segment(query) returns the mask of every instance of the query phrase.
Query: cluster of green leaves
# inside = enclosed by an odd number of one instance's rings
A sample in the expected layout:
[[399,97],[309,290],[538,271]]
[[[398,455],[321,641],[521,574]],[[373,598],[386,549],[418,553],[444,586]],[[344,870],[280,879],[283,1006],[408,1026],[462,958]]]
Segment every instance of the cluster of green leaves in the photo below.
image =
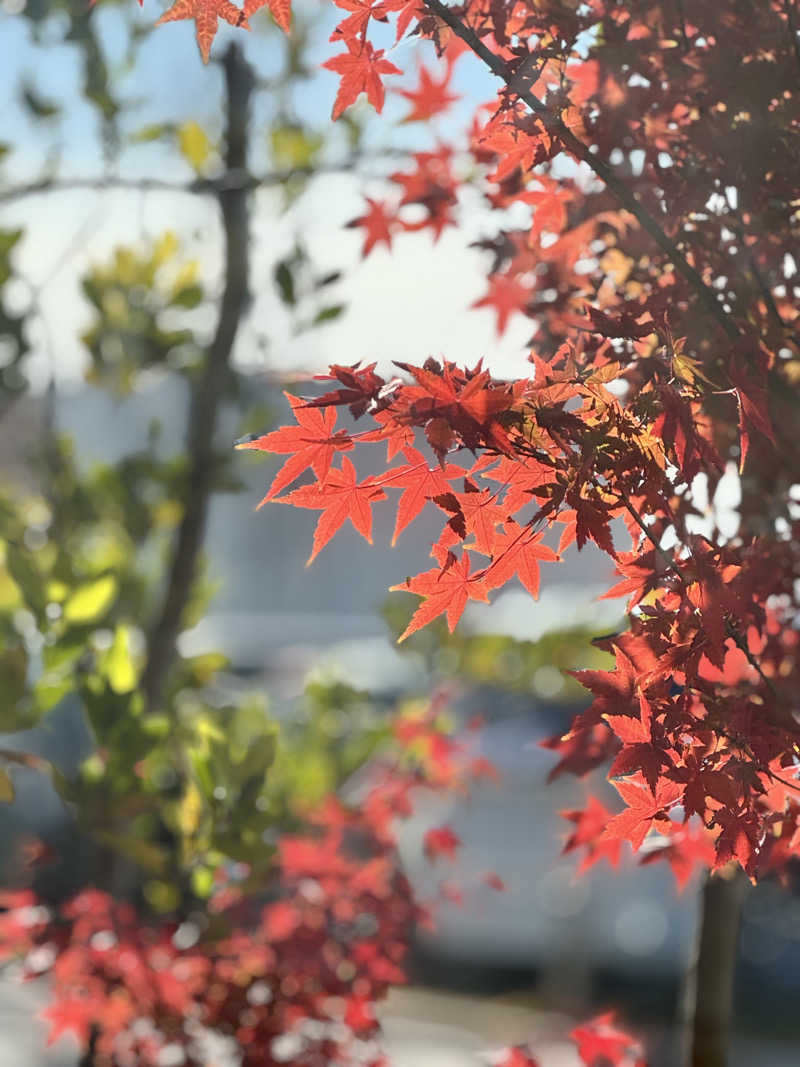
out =
[[[601,636],[600,632],[584,625],[549,630],[536,640],[520,640],[509,635],[474,631],[464,624],[450,634],[444,618],[439,618],[427,627],[414,633],[400,646],[402,651],[421,657],[425,663],[427,675],[435,681],[451,679],[517,694],[528,694],[569,707],[585,702],[585,690],[568,672],[574,663],[579,661],[597,670],[607,669],[611,661],[610,655],[592,643]],[[407,629],[414,610],[405,597],[389,597],[383,607],[383,615],[392,634],[397,638]]]
[[[13,800],[14,763],[42,764],[24,757],[25,739],[14,735],[44,723],[49,714],[70,702],[82,709],[91,748],[74,775],[48,767],[52,782],[81,828],[97,845],[91,879],[100,885],[124,868],[148,906],[157,912],[182,911],[211,894],[215,872],[231,864],[246,864],[249,884],[263,886],[280,830],[296,825],[303,811],[336,788],[366,760],[384,735],[384,716],[362,695],[339,683],[312,685],[289,717],[271,711],[263,693],[248,691],[226,674],[227,662],[220,653],[186,656],[176,651],[160,706],[148,709],[140,685],[147,654],[147,634],[142,622],[158,615],[166,560],[186,503],[186,456],[162,456],[158,423],[152,422],[145,447],[114,462],[96,462],[87,469],[68,437],[48,435],[31,470],[31,485],[7,485],[0,494],[3,539],[0,543],[0,732],[6,735],[0,766],[0,798]],[[142,371],[152,369],[184,379],[191,391],[204,355],[187,314],[205,299],[196,264],[180,259],[176,237],[168,232],[144,249],[118,248],[108,262],[95,265],[82,282],[93,316],[83,339],[90,358],[87,381],[117,396],[136,389]],[[207,608],[212,586],[202,575],[196,580],[182,619],[185,628],[197,623]],[[176,315],[186,317],[186,325],[172,328]],[[216,487],[230,488],[223,471]]]
[[197,308],[205,297],[198,280],[199,266],[197,261],[178,258],[178,239],[172,231],[168,231],[145,252],[125,247],[117,248],[110,263],[95,266],[83,282],[83,290],[95,313],[95,321],[82,338],[93,363],[87,378],[93,384],[106,386],[120,393],[129,393],[141,371],[155,367],[179,370],[199,365],[203,354],[192,329],[171,327],[163,322],[167,313]]

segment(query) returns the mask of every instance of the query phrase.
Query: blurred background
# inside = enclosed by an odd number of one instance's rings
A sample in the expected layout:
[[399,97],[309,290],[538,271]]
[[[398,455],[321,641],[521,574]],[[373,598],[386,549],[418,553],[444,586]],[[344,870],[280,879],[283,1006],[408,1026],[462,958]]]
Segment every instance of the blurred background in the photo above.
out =
[[[254,511],[279,465],[276,459],[231,450],[233,440],[289,422],[283,389],[313,395],[312,375],[331,363],[422,361],[432,354],[472,365],[481,356],[496,375],[527,374],[524,355],[531,324],[518,318],[499,340],[489,310],[467,310],[485,287],[485,254],[470,246],[482,233],[485,209],[465,191],[461,225],[439,238],[409,234],[361,259],[361,232],[347,227],[409,151],[429,150],[461,129],[494,88],[477,63],[457,67],[458,103],[433,123],[398,124],[408,106],[390,92],[382,120],[362,102],[333,127],[328,120],[336,76],[320,70],[334,16],[299,3],[290,40],[260,13],[249,36],[221,26],[208,69],[199,62],[191,23],[150,28],[160,11],[106,0],[91,12],[66,0],[4,0],[0,17],[4,118],[0,176],[0,726],[4,757],[0,835],[4,886],[32,885],[51,902],[98,881],[164,915],[207,897],[220,859],[245,863],[257,880],[277,835],[303,807],[338,789],[346,796],[384,737],[390,713],[445,691],[447,729],[470,739],[499,772],[464,798],[451,793],[423,799],[400,832],[401,863],[436,924],[415,934],[410,987],[392,994],[382,1014],[392,1061],[417,1067],[479,1064],[484,1050],[534,1037],[545,1063],[569,1065],[568,1022],[613,1003],[647,1040],[656,1064],[675,1062],[680,990],[694,931],[697,884],[678,895],[668,869],[632,863],[577,875],[574,858],[560,854],[568,827],[558,812],[582,806],[590,790],[613,804],[605,780],[546,782],[554,760],[540,742],[567,729],[585,694],[562,670],[608,663],[590,640],[621,625],[620,604],[596,599],[608,584],[608,563],[588,549],[545,574],[539,603],[512,587],[489,605],[471,605],[455,636],[434,625],[397,649],[395,641],[411,614],[410,597],[386,589],[424,566],[435,517],[425,515],[390,548],[392,514],[379,512],[371,548],[346,528],[308,569],[314,516],[274,505]],[[787,1064],[799,978],[800,900],[767,883],[748,897],[740,953],[735,1064]],[[47,988],[19,986],[6,976],[0,989],[0,1064],[75,1063],[68,1038],[44,1052],[44,1030],[32,1022]],[[424,832],[445,823],[463,842],[456,858],[431,865],[422,852]],[[20,846],[42,840],[54,855],[33,868],[20,863]],[[486,871],[502,878],[503,893],[486,884]],[[423,55],[424,42],[397,46]]]

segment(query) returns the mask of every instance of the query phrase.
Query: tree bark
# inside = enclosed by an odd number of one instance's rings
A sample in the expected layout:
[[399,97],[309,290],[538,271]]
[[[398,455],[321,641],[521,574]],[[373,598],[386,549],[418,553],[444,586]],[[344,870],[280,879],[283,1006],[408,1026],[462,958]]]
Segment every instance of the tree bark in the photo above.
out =
[[687,974],[683,1002],[684,1067],[725,1067],[730,1043],[732,1014],[732,1000],[742,904],[750,887],[748,879],[739,868],[727,874],[708,875],[702,893],[694,956]]
[[186,443],[189,467],[184,497],[185,508],[175,541],[162,609],[149,635],[146,665],[141,684],[147,708],[151,710],[159,706],[163,697],[163,688],[174,654],[204,538],[210,498],[213,490],[215,459],[214,437],[220,407],[229,378],[232,350],[240,322],[249,302],[249,261],[247,140],[250,102],[253,86],[252,72],[237,44],[231,44],[223,59],[226,93],[226,172],[219,184],[218,195],[225,240],[224,285],[217,327],[199,380],[192,393]]

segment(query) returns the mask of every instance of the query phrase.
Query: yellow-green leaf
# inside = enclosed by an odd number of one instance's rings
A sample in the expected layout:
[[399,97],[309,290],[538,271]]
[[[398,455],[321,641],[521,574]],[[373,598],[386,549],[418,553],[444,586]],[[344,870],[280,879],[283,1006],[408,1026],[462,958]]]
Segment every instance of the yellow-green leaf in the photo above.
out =
[[105,661],[105,668],[110,687],[115,693],[122,694],[130,692],[135,688],[137,676],[130,650],[128,626],[120,624],[117,628],[112,646],[108,652]]
[[165,913],[177,909],[181,902],[181,895],[178,887],[170,883],[150,879],[143,887],[143,893],[149,904],[159,913]]
[[181,153],[198,173],[202,171],[203,167],[211,152],[211,142],[202,127],[197,122],[191,121],[178,126],[178,140]]
[[170,259],[177,253],[179,245],[178,239],[173,230],[167,230],[159,236],[154,245],[152,261],[157,266],[161,266]]
[[187,837],[195,833],[199,825],[202,812],[203,804],[201,793],[194,783],[190,783],[181,799],[177,813],[177,822],[180,832]]
[[0,803],[9,803],[13,801],[14,797],[14,786],[10,774],[6,769],[0,768]]
[[68,599],[64,607],[64,617],[67,622],[74,623],[90,623],[99,617],[106,611],[113,601],[117,591],[117,581],[112,575],[105,575],[78,588]]
[[273,156],[277,165],[286,169],[295,168],[301,169],[309,166],[322,146],[323,140],[318,135],[308,134],[300,127],[288,125],[275,128],[270,132],[270,139]]
[[193,870],[191,876],[192,888],[196,896],[201,899],[207,898],[210,894],[213,887],[214,881],[213,871],[205,867],[198,867]]

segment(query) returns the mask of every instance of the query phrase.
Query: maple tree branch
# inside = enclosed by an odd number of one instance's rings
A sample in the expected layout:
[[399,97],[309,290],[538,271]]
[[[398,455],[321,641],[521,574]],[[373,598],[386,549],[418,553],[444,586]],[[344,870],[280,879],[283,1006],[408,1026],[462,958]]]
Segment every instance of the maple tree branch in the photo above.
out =
[[739,328],[724,311],[716,294],[668,236],[653,216],[639,201],[635,193],[616,175],[611,166],[591,152],[590,148],[572,133],[560,118],[531,92],[515,86],[515,75],[510,73],[505,62],[488,48],[473,29],[465,24],[450,8],[439,0],[425,0],[426,6],[452,29],[489,68],[495,75],[505,82],[542,122],[546,129],[560,140],[566,149],[583,162],[601,179],[626,210],[634,216],[642,227],[671,259],[676,269],[694,289],[704,307],[731,340],[738,340],[742,335]]
[[[152,709],[159,705],[196,573],[197,563],[202,546],[215,474],[214,435],[221,403],[229,380],[231,355],[241,319],[249,302],[249,265],[248,188],[243,184],[219,190],[218,196],[225,238],[224,285],[216,331],[208,350],[203,371],[192,395],[187,434],[187,451],[190,465],[184,494],[185,508],[175,541],[162,610],[148,637],[147,659],[141,685],[147,708]],[[237,44],[231,44],[223,60],[226,88],[227,115],[225,160],[228,174],[247,174],[247,138],[252,87],[252,73]]]
[[[153,178],[127,178],[117,175],[62,179],[44,178],[31,182],[0,189],[0,204],[5,204],[37,196],[77,190],[101,191],[129,190],[135,192],[169,192],[181,194],[219,196],[226,191],[241,190],[246,192],[285,184],[298,177],[313,177],[321,174],[350,173],[369,156],[360,153],[338,163],[322,164],[318,163],[267,172],[260,175],[252,175],[246,168],[228,169],[220,176],[213,178],[199,178],[184,182]],[[386,156],[408,157],[407,151],[387,149],[382,154]]]

